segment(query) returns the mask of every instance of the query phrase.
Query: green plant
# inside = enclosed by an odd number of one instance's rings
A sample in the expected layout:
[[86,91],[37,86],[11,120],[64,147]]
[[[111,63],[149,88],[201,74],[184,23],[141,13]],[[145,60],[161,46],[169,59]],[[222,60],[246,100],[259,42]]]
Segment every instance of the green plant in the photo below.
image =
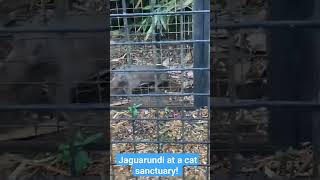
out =
[[136,118],[138,115],[138,109],[141,105],[142,107],[142,104],[137,105],[135,104],[133,105],[128,107],[128,111],[129,111],[132,117],[132,118]]
[[[90,162],[89,154],[86,150],[85,152],[84,146],[94,143],[96,143],[99,139],[103,137],[103,134],[101,133],[96,134],[85,138],[82,134],[81,132],[78,132],[72,142],[72,143],[74,147],[74,154],[75,170],[77,174],[79,174],[85,170],[88,166]],[[69,165],[69,167],[72,162],[72,156],[71,149],[69,144],[61,144],[58,149],[58,153],[56,156],[56,162],[58,163],[67,164]]]
[[130,3],[135,5],[135,8],[138,8],[143,2],[145,5],[145,0],[130,0]]
[[[142,21],[138,24],[140,24],[138,31],[143,31],[141,32],[146,33],[145,40],[149,39],[150,35],[155,31],[160,30],[162,27],[165,31],[169,31],[169,24],[175,20],[174,16],[160,15],[155,15],[154,17],[154,21],[152,20],[153,18],[151,17],[144,17]],[[164,12],[169,12],[180,11],[187,8],[191,10],[192,6],[193,0],[160,0],[159,3],[154,5],[152,10],[152,6],[150,5],[144,7],[143,10],[151,12],[157,12],[155,13]],[[142,1],[138,1],[138,3],[142,3]]]

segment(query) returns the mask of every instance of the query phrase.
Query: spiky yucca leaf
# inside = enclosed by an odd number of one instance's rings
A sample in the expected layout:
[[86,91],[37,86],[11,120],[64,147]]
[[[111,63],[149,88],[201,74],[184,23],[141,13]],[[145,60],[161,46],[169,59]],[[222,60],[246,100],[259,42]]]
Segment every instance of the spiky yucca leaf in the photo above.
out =
[[[169,23],[175,20],[173,16],[160,15],[156,15],[154,17],[153,16],[154,20],[152,20],[152,17],[146,17],[139,23],[140,25],[140,29],[139,27],[138,31],[143,31],[141,32],[146,33],[145,40],[148,40],[150,36],[154,31],[159,30],[162,28],[166,31],[169,31]],[[165,1],[167,0],[163,0],[158,4],[154,5],[153,8],[153,12],[171,12],[180,11],[186,9],[192,9],[192,6],[193,0],[173,0]],[[148,5],[142,9],[148,11],[152,12],[152,6]]]

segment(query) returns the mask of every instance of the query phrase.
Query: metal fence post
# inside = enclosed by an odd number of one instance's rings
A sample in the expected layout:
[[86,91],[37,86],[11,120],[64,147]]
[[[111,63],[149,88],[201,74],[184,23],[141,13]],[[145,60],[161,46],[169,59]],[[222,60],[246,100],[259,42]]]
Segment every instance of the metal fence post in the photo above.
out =
[[[210,14],[205,13],[203,14],[193,14],[193,39],[198,40],[208,40],[210,37]],[[194,61],[194,68],[208,68],[210,60],[209,56],[210,52],[210,43],[194,43],[193,55]],[[194,89],[195,93],[208,93],[210,85],[209,84],[210,80],[209,76],[210,72],[203,70],[194,70]],[[202,1],[194,1],[193,11],[202,10],[210,10],[210,0],[204,0]],[[195,96],[195,106],[200,107],[207,106],[209,102],[208,98],[205,96]]]
[[[108,60],[106,64],[108,66],[105,68],[110,69],[110,28],[111,24],[110,15],[110,0],[105,0],[105,7],[106,7],[105,11],[107,15],[106,22],[107,25],[106,40],[107,45],[106,50],[106,59]],[[105,137],[111,137],[110,126],[110,118],[105,118],[108,120],[104,121],[103,120],[103,124],[106,128],[105,135]],[[106,174],[110,177],[111,172],[110,171],[111,164],[111,160],[110,156],[108,156],[105,162],[106,163],[104,169]],[[110,106],[110,94],[108,94],[107,97],[108,100],[107,104],[106,113],[106,117],[110,117],[110,110],[109,112]],[[111,138],[106,138],[106,143],[107,147],[106,150],[107,152],[111,152]],[[110,89],[110,81],[106,82],[108,83],[107,88]],[[100,91],[99,94],[101,93]]]

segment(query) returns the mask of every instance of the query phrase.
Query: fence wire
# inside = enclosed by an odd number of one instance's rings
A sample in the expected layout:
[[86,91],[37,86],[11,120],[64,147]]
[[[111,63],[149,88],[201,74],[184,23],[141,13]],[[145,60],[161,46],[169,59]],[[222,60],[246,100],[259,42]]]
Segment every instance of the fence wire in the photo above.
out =
[[[209,118],[208,109],[211,105],[206,103],[206,107],[198,108],[194,105],[194,96],[201,96],[209,99],[210,92],[208,88],[203,92],[194,92],[194,74],[197,70],[209,72],[210,68],[194,66],[194,52],[194,46],[198,44],[209,43],[210,39],[196,39],[194,34],[199,32],[194,32],[194,14],[203,14],[211,12],[204,9],[194,10],[192,2],[186,6],[183,1],[143,1],[136,4],[130,4],[123,0],[111,1],[111,68],[111,98],[116,104],[131,108],[140,103],[139,112],[136,117],[130,114],[124,115],[125,111],[120,111],[111,105],[111,110],[112,163],[114,164],[114,155],[119,152],[150,153],[169,153],[187,152],[201,153],[201,167],[185,167],[183,179],[187,179],[186,175],[208,179],[209,175],[208,165],[209,161]],[[112,170],[112,178],[130,177],[130,169],[122,169],[113,165]],[[159,6],[168,7],[169,10],[161,10]],[[206,83],[210,82],[208,77]]]
[[[194,32],[192,14],[198,14],[209,13],[209,10],[197,11],[151,12],[143,12],[145,5],[141,3],[128,6],[126,1],[116,0],[111,2],[111,13],[110,17],[113,21],[110,27],[93,27],[71,28],[56,27],[42,28],[35,27],[7,28],[0,28],[1,38],[10,39],[14,33],[45,33],[90,32],[88,33],[111,31],[111,66],[115,69],[124,66],[123,70],[107,70],[102,73],[106,76],[111,71],[113,78],[117,73],[142,72],[166,73],[171,78],[166,86],[159,86],[159,92],[155,93],[156,89],[153,84],[157,84],[157,77],[153,78],[155,82],[149,83],[141,82],[145,87],[137,87],[129,93],[120,93],[111,97],[118,99],[112,108],[102,102],[108,102],[108,97],[99,97],[96,101],[100,104],[81,104],[63,105],[33,104],[24,105],[20,104],[14,105],[5,104],[0,106],[1,112],[12,112],[23,111],[42,112],[53,111],[57,112],[72,111],[111,111],[111,128],[113,135],[113,153],[127,148],[132,152],[196,152],[200,149],[204,149],[202,165],[209,166],[209,144],[219,147],[219,143],[209,143],[209,138],[218,139],[209,133],[210,105],[202,109],[195,109],[192,96],[202,96],[206,97],[210,95],[210,91],[203,93],[194,93],[192,85],[194,81],[192,77],[192,71],[198,70],[209,71],[211,68],[192,68],[189,63],[195,61],[193,47],[197,44],[209,43],[210,39],[192,39]],[[212,98],[211,103],[211,108],[218,109],[246,109],[262,107],[271,108],[293,108],[311,111],[319,109],[319,104],[314,102],[267,101],[243,100],[226,101]],[[319,28],[320,21],[261,21],[233,24],[225,23],[211,23],[211,28],[218,30],[224,29],[273,28]],[[1,151],[12,151],[42,150],[46,151],[55,150],[58,145],[47,141],[33,143],[18,141],[0,143]],[[167,31],[161,24],[159,29],[148,29],[144,32],[140,29],[141,25],[136,25],[147,19],[151,20],[151,25],[156,23],[156,19],[160,17],[171,17],[172,22],[167,23]],[[54,122],[35,126],[31,126],[32,134],[41,134],[41,127],[59,130],[69,126],[64,122]],[[132,107],[132,103],[143,104],[139,109],[140,115],[136,118],[129,117],[127,110],[128,106],[119,108],[119,105],[128,105]],[[29,124],[11,123],[1,123],[1,128],[8,128],[25,127]],[[81,127],[101,127],[100,123],[88,123],[80,122],[73,125]],[[160,70],[147,68],[156,64],[160,64],[176,68]],[[266,150],[266,146],[258,149],[249,145],[244,145],[238,148],[245,150],[254,149],[258,151]],[[2,84],[6,85],[13,84],[44,84],[40,82],[8,82]],[[231,151],[230,146],[225,149],[210,148],[211,152],[222,152]],[[92,76],[96,81],[88,83],[98,84],[103,83],[107,84],[108,80],[100,82],[99,75]],[[90,89],[97,89],[93,96],[99,96],[108,92],[101,92],[100,86]],[[128,65],[146,66],[146,68],[138,70],[127,68]],[[200,172],[208,179],[208,169],[191,172],[191,173]],[[113,177],[119,176],[120,170],[113,168]],[[171,131],[183,132],[179,135],[169,136]],[[212,122],[211,126],[222,126],[220,122]],[[122,139],[121,133],[128,135],[129,139]],[[80,93],[88,91],[89,87],[83,87]],[[201,137],[199,132],[205,132],[206,136]],[[220,86],[215,92],[224,91]],[[165,97],[169,97],[165,102],[161,102]],[[49,114],[41,114],[45,119]],[[121,90],[127,92],[130,87]],[[100,149],[107,148],[101,144]],[[157,4],[157,2],[150,2],[148,4]],[[119,101],[118,96],[124,96]],[[219,115],[213,115],[218,119]],[[193,139],[194,135],[198,138]],[[105,85],[104,89],[109,86]],[[142,100],[145,96],[146,100]]]

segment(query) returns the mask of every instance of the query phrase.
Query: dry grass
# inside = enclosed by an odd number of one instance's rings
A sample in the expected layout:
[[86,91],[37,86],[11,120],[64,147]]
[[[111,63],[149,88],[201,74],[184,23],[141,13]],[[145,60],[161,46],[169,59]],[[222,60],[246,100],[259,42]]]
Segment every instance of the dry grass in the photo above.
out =
[[[133,143],[117,143],[112,145],[112,163],[115,163],[115,155],[118,153],[193,153],[199,153],[201,158],[200,161],[202,165],[207,164],[208,148],[208,144],[201,144],[198,142],[208,142],[208,117],[209,119],[208,108],[191,111],[183,111],[147,109],[140,109],[138,118],[133,122],[129,120],[117,120],[117,118],[130,118],[130,115],[128,111],[111,111],[111,133],[112,141],[146,141],[149,143],[138,143],[134,145]],[[206,179],[207,171],[207,167],[186,167],[183,172],[187,177],[184,179]],[[132,178],[130,167],[124,167],[112,166],[111,171],[114,175],[114,179],[128,179]],[[140,177],[137,179],[158,179],[153,177]],[[196,142],[191,144],[178,144],[183,141],[190,142]],[[172,177],[170,178],[162,178],[165,179],[182,179],[182,177]],[[158,116],[158,119],[167,118],[167,120],[152,120]],[[184,118],[197,119],[195,120],[183,121]],[[157,141],[166,143],[158,145]]]

